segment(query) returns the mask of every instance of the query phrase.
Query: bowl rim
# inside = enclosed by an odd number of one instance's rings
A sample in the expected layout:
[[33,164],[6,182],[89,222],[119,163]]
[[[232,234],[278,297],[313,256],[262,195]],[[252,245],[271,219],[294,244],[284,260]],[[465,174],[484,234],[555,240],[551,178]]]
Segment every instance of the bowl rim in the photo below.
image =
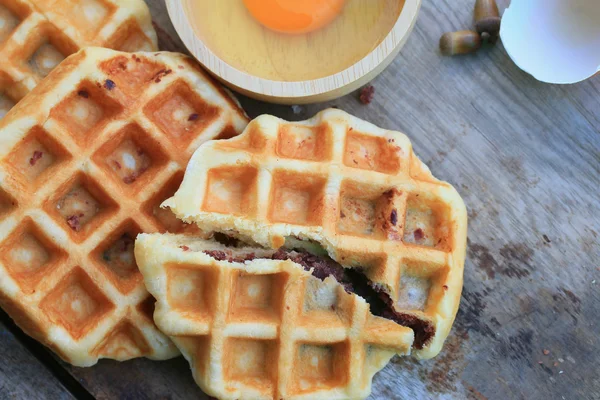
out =
[[194,30],[183,5],[183,0],[166,0],[168,14],[178,34],[186,47],[195,58],[212,74],[234,86],[248,92],[263,96],[289,98],[302,98],[324,94],[338,90],[359,80],[378,68],[399,46],[403,46],[415,25],[422,0],[404,0],[404,4],[394,25],[390,31],[378,46],[356,63],[337,73],[325,77],[302,81],[274,81],[249,74],[234,67],[216,55],[196,34]]

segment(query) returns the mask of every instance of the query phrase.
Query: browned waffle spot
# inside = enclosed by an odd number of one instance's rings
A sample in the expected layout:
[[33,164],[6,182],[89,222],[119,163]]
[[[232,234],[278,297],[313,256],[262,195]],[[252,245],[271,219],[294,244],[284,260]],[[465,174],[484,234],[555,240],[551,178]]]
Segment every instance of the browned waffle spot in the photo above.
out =
[[276,340],[260,340],[241,338],[230,338],[225,341],[224,349],[225,359],[223,365],[224,374],[227,381],[236,381],[256,387],[261,387],[265,391],[275,392],[276,385],[278,358],[278,344]]
[[156,225],[156,229],[162,233],[166,232],[175,233],[180,233],[184,231],[193,230],[195,226],[186,224],[176,217],[169,208],[162,208],[160,207],[163,202],[174,195],[174,194],[179,187],[183,179],[183,171],[178,171],[169,179],[160,190],[143,205],[143,208],[146,214],[152,217]]
[[310,393],[320,389],[330,389],[345,386],[350,378],[348,368],[351,362],[349,359],[350,345],[348,342],[340,342],[332,344],[312,343],[299,343],[296,348],[292,373],[293,382],[289,391],[294,394]]
[[331,129],[328,125],[324,124],[316,127],[310,127],[299,125],[285,125],[280,128],[277,139],[276,148],[277,155],[288,158],[313,161],[324,161],[331,157],[332,146]]
[[359,133],[353,131],[348,133],[344,155],[344,164],[349,167],[367,170],[371,170],[388,174],[396,174],[400,169],[400,158],[397,149],[399,148],[393,143],[391,143],[383,137],[377,137]]
[[134,242],[137,235],[142,231],[138,224],[132,220],[128,220],[123,223],[110,235],[98,245],[96,249],[91,253],[94,260],[113,283],[121,292],[126,294],[135,288],[142,279],[135,260],[134,249]]
[[257,323],[262,323],[277,322],[280,318],[283,299],[283,290],[287,279],[287,275],[282,273],[261,275],[249,274],[239,272],[234,274],[233,281],[234,286],[232,300],[228,313],[228,320],[241,322],[246,321]]
[[0,246],[0,258],[11,276],[19,285],[23,292],[34,293],[37,285],[41,280],[55,269],[66,257],[66,253],[50,240],[32,220],[29,218],[18,226]]
[[[145,114],[162,129],[165,134],[167,133],[183,144],[188,144],[197,137],[197,133],[205,128],[219,116],[220,108],[209,104],[193,91],[185,81],[181,80],[174,83],[165,91],[152,100],[144,109]],[[188,117],[193,114],[197,114],[199,117],[192,120]]]
[[203,320],[211,317],[214,312],[216,301],[216,290],[218,286],[219,270],[212,266],[207,266],[199,268],[194,266],[179,266],[171,268],[168,272],[167,293],[169,301],[173,308],[188,316],[189,318]]
[[0,217],[4,217],[7,214],[13,211],[17,206],[17,201],[0,186]]
[[403,239],[405,243],[436,248],[442,250],[449,250],[450,243],[447,242],[451,235],[451,224],[449,216],[450,211],[447,206],[440,202],[435,200],[430,200],[419,194],[411,194],[408,198]]
[[242,166],[220,168],[216,168],[208,172],[208,188],[204,202],[204,208],[210,211],[228,214],[251,216],[255,214],[257,209],[257,182],[258,170],[254,167],[248,165]]
[[79,173],[65,182],[55,195],[45,205],[46,211],[56,219],[60,226],[67,231],[74,241],[79,242],[83,240],[99,227],[106,217],[111,214],[118,208],[117,203],[103,190],[101,185],[92,178],[82,173]]
[[76,340],[83,336],[91,329],[98,325],[101,319],[115,307],[81,268],[76,267],[41,301],[40,308],[52,322],[62,327]]
[[273,199],[269,212],[269,219],[273,222],[284,222],[302,225],[320,225],[324,214],[325,200],[325,192],[326,178],[316,175],[293,173],[283,170],[276,170],[273,175],[272,195],[269,197]]
[[[80,145],[85,146],[90,142],[97,139],[96,132],[109,122],[111,121],[114,116],[122,110],[122,106],[114,100],[108,95],[106,90],[89,81],[85,81],[50,112],[50,116],[55,119],[68,132],[69,132]],[[80,95],[80,93],[86,93],[86,95]]]
[[121,321],[111,332],[92,352],[96,354],[100,357],[115,359],[127,359],[146,356],[145,355],[150,354],[150,347],[141,332],[133,324],[128,321]]
[[122,55],[108,60],[101,64],[101,68],[110,78],[114,82],[116,87],[123,91],[126,95],[135,97],[139,95],[140,88],[144,88],[150,85],[158,72],[165,69],[163,64],[145,58],[143,59],[134,54],[130,56]]
[[169,159],[162,147],[157,141],[135,122],[126,126],[114,134],[113,139],[109,141],[93,155],[93,159],[99,165],[103,166],[124,190],[138,191],[151,182],[156,177],[156,173],[165,166]]
[[70,153],[47,132],[39,126],[35,126],[27,135],[14,149],[7,157],[7,162],[18,172],[30,181],[35,181],[39,177],[55,169],[57,165],[71,157]]
[[0,5],[0,43],[4,42],[10,35],[18,26],[21,22],[21,17],[16,13],[12,10],[4,5]]

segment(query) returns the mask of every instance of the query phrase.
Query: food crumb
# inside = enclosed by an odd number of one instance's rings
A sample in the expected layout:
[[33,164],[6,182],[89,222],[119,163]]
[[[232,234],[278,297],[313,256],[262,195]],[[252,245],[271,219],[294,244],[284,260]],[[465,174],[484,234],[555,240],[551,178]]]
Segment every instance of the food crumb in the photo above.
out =
[[182,249],[184,251],[189,251],[190,249],[188,246],[184,245],[180,246],[179,245],[180,249]]
[[36,149],[33,154],[29,161],[30,166],[34,166],[37,162],[38,160],[42,158],[43,154],[41,151],[37,151]]
[[425,235],[422,229],[420,227],[413,232],[414,238],[417,242],[418,242],[424,239]]
[[109,79],[106,79],[104,83],[104,88],[105,88],[110,91],[114,89],[116,86],[115,82]]
[[199,118],[199,114],[195,113],[193,113],[188,117],[188,121],[195,121]]
[[375,88],[371,85],[367,85],[361,89],[359,98],[361,102],[361,103],[366,104],[364,105],[370,104],[373,99],[375,92]]
[[78,94],[78,96],[88,99],[86,98],[89,98],[89,93],[85,90],[79,90],[77,94]]
[[543,352],[544,355],[549,355],[550,353],[550,351],[546,349],[544,349]]

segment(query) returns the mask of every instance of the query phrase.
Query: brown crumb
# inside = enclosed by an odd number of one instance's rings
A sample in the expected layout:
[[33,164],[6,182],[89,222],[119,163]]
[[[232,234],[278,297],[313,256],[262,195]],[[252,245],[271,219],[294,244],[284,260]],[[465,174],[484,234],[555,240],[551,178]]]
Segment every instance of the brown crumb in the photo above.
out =
[[29,161],[30,166],[34,166],[37,162],[38,160],[42,158],[43,154],[41,151],[36,151],[38,150],[34,151],[32,156]]
[[89,98],[89,92],[88,92],[85,90],[79,90],[77,94],[78,94],[78,96],[88,99],[86,98]]
[[84,214],[81,214],[77,215],[72,215],[68,217],[66,221],[70,228],[75,231],[78,232],[80,228],[80,223],[79,218],[84,216]]
[[195,121],[199,118],[199,114],[195,113],[193,113],[188,117],[188,121]]
[[390,223],[391,221],[392,225],[396,226],[396,225],[398,221],[397,214],[397,210],[395,209],[394,208],[391,212],[390,219]]
[[364,105],[370,104],[373,99],[375,92],[375,88],[371,85],[367,85],[361,89],[359,98],[361,102],[361,103],[366,104]]
[[188,246],[184,245],[178,247],[184,251],[188,251],[191,249]]
[[425,237],[425,235],[422,229],[420,227],[413,232],[414,238],[417,242],[423,240]]
[[113,163],[114,164],[116,168],[120,170],[122,167],[120,163],[118,161],[114,160]]
[[550,351],[546,349],[544,349],[543,352],[544,355],[549,355],[550,353]]
[[559,365],[559,362],[554,362],[553,366],[556,367]]
[[443,288],[446,292],[449,288],[448,285],[443,285]]
[[172,70],[170,69],[162,69],[158,71],[150,80],[155,82],[156,83],[160,83],[162,78],[172,73]]

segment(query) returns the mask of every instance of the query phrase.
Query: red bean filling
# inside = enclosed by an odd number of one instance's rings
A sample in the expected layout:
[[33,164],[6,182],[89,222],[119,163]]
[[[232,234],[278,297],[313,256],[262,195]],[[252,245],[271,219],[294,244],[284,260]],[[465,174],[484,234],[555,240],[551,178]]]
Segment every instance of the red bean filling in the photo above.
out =
[[312,269],[312,275],[322,280],[329,276],[333,276],[344,288],[349,294],[357,294],[367,301],[373,314],[385,318],[412,329],[415,335],[414,348],[421,349],[431,340],[435,333],[435,328],[432,323],[409,314],[398,312],[393,308],[393,301],[385,291],[379,288],[358,269],[347,269],[329,257],[325,256],[317,256],[302,250],[290,250],[281,248],[269,257],[262,256],[258,257],[254,252],[243,255],[235,255],[229,250],[220,250],[204,251],[204,253],[219,261],[236,262],[240,263],[257,259],[290,260],[301,265],[308,271]]

